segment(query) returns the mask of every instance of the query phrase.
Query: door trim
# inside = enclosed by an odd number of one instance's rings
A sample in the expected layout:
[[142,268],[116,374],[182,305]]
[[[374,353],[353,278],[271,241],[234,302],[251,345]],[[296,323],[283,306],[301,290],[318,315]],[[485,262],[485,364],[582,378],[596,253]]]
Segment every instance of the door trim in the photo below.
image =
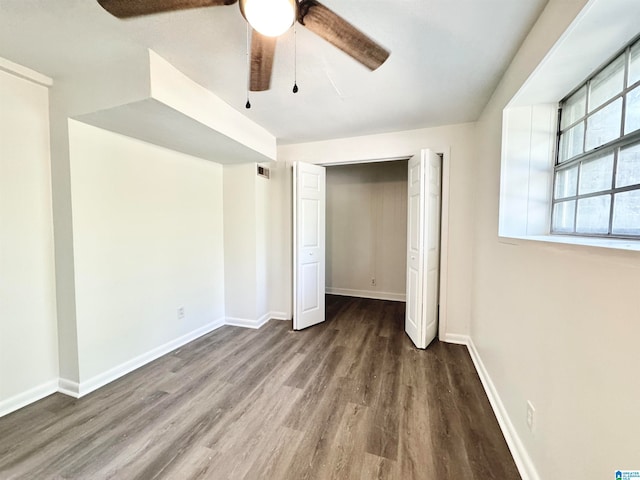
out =
[[[440,307],[439,312],[439,328],[438,337],[440,341],[446,341],[447,334],[448,307],[449,247],[449,216],[450,194],[450,175],[451,153],[450,146],[431,147],[428,146],[415,149],[420,150],[427,148],[442,156],[442,178],[441,207],[440,246],[440,262],[439,303]],[[400,155],[395,157],[391,157],[368,159],[359,159],[347,161],[325,162],[311,162],[318,165],[325,166],[332,166],[390,161],[403,160],[408,160],[412,155]]]
[[442,156],[441,200],[440,248],[439,312],[439,324],[438,337],[440,341],[445,341],[447,335],[448,303],[448,271],[449,265],[448,261],[449,249],[449,211],[450,189],[450,147],[438,148],[431,149],[437,154]]

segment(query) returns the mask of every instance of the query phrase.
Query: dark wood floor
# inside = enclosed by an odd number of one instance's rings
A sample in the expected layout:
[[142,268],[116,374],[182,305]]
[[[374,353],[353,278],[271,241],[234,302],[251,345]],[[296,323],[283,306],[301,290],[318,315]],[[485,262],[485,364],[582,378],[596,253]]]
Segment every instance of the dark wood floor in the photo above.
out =
[[520,478],[465,347],[436,342],[425,351],[415,350],[403,331],[404,303],[327,296],[327,323],[301,332],[292,332],[290,322],[272,321],[258,331],[226,326],[79,400],[56,394],[0,420],[0,478],[36,479],[277,479],[343,479],[507,480]]

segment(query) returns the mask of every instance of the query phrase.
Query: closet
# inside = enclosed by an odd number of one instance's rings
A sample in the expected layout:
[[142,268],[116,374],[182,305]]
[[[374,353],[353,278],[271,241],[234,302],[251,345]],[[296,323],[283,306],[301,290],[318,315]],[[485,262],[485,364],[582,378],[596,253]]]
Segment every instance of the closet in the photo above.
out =
[[407,234],[407,160],[392,161],[326,166],[326,293],[367,298],[401,301],[405,301]]

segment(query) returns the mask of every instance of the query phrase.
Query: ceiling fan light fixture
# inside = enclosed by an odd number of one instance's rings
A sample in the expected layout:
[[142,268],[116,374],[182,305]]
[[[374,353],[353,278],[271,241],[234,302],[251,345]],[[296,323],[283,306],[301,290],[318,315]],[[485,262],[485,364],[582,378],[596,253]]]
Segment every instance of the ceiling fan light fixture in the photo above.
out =
[[296,7],[295,0],[240,0],[241,11],[252,28],[264,36],[275,37],[284,33],[293,25],[296,14]]

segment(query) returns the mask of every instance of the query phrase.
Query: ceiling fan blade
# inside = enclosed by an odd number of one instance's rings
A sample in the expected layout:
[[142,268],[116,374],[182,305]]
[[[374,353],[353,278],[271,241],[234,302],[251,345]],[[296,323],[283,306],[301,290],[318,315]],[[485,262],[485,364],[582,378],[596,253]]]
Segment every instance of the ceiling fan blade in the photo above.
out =
[[276,37],[268,37],[263,35],[252,29],[251,42],[251,57],[250,80],[250,91],[264,91],[269,90],[276,45]]
[[390,52],[378,44],[348,22],[328,8],[314,0],[301,0],[298,5],[298,21],[303,25],[353,58],[371,70],[375,70],[389,58]]
[[231,5],[237,2],[237,0],[97,0],[100,5],[107,11],[118,18],[125,18],[151,14],[169,11],[211,6]]

